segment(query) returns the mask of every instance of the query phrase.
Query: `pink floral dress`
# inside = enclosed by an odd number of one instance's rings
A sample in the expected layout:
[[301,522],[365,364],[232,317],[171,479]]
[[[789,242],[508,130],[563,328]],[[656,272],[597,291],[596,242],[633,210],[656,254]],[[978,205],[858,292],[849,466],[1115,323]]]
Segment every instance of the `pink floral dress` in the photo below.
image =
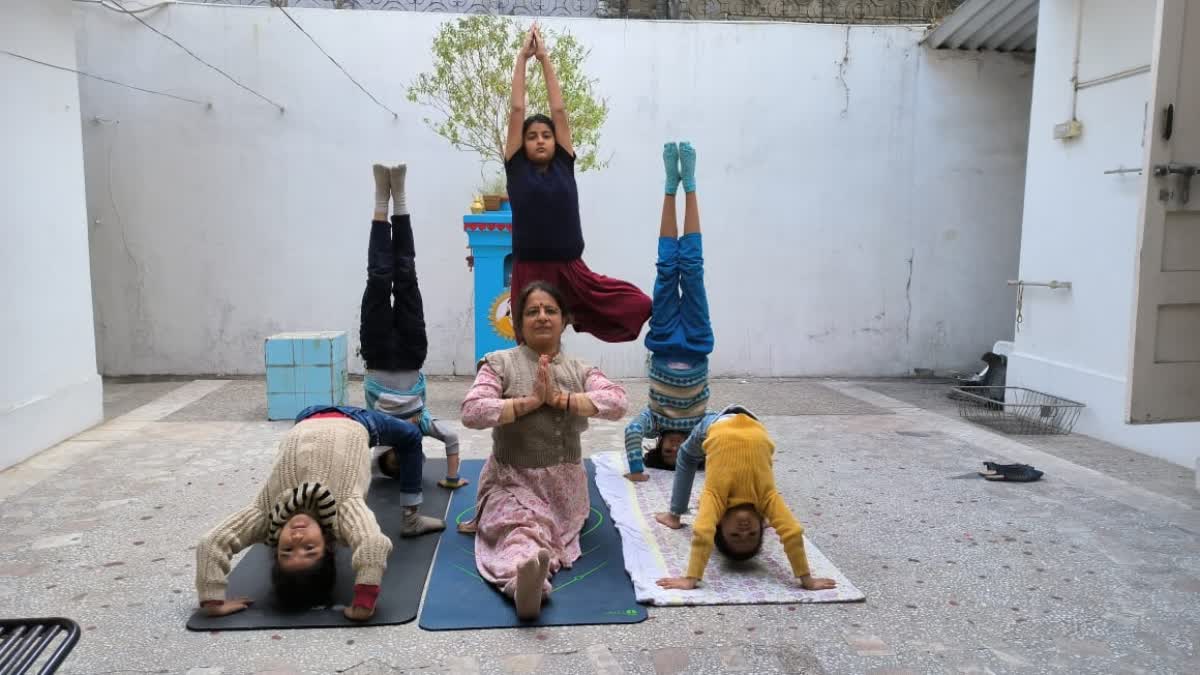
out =
[[[514,593],[517,566],[535,555],[540,548],[551,551],[550,576],[563,567],[569,568],[580,555],[579,536],[590,510],[586,473],[582,461],[543,468],[524,468],[503,463],[491,456],[484,465],[479,482],[475,523],[475,555],[479,574],[511,597]],[[503,387],[499,374],[484,364],[462,405],[462,423],[471,428],[498,427],[504,406]],[[619,420],[626,410],[626,394],[623,388],[607,379],[598,368],[590,368],[585,379],[585,392],[598,410],[597,418]],[[547,578],[543,591],[548,594],[552,588]]]

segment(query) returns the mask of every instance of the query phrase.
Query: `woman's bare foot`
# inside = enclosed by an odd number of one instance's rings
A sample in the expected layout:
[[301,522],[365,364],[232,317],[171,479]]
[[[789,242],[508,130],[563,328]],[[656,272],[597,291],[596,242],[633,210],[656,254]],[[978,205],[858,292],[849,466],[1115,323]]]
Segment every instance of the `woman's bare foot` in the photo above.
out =
[[548,552],[541,550],[537,555],[526,560],[519,565],[517,572],[516,586],[514,594],[514,602],[518,618],[522,620],[535,620],[540,616],[543,586],[546,577],[544,571],[548,565]]

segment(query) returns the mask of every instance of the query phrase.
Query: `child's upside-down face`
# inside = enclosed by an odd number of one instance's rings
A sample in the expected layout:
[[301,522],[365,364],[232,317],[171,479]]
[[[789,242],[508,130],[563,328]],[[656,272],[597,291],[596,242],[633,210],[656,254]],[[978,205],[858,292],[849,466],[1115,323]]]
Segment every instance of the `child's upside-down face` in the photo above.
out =
[[718,523],[718,529],[728,551],[736,557],[741,556],[750,557],[758,551],[761,545],[764,526],[761,516],[751,508],[740,508],[736,507],[728,510]]
[[323,533],[318,523],[309,515],[301,513],[291,517],[280,530],[278,545],[276,552],[277,563],[284,572],[298,572],[316,565],[324,556],[326,551]]
[[675,466],[677,461],[679,449],[682,444],[686,439],[686,435],[678,432],[664,432],[661,437],[660,449],[663,461],[670,466]]

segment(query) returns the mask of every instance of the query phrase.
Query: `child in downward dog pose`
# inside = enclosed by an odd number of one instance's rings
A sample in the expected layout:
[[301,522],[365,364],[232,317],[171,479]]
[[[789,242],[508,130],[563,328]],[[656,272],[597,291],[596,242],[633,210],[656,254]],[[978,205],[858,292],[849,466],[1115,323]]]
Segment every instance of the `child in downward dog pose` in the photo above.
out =
[[[405,194],[406,164],[390,167],[377,164],[373,168],[375,183],[375,203],[368,248],[368,277],[361,305],[360,346],[366,369],[364,389],[367,408],[416,424],[422,434],[443,441],[447,457],[447,475],[438,482],[442,487],[453,489],[467,484],[459,475],[459,437],[446,423],[431,416],[426,404],[426,380],[422,369],[427,353],[427,339],[423,315],[423,303],[415,268],[415,244]],[[400,469],[397,454],[386,448],[378,459],[378,470],[387,476],[396,477]],[[389,224],[388,219],[389,199],[393,208]]]
[[[645,344],[650,353],[648,367],[650,383],[649,404],[625,429],[625,442],[629,471],[626,477],[634,481],[648,480],[644,467],[674,470],[679,447],[704,416],[709,395],[708,376],[708,356],[713,350],[714,338],[709,316],[704,279],[703,252],[695,179],[696,153],[690,143],[665,143],[663,155],[666,172],[666,183],[659,231],[657,272],[653,295],[653,308]],[[685,193],[684,234],[679,238],[676,217],[676,193],[681,182]],[[656,448],[643,456],[642,443],[645,438],[656,438]]]
[[[546,281],[562,291],[566,303],[563,312],[572,316],[576,331],[589,333],[606,342],[624,342],[636,339],[650,314],[651,300],[633,284],[592,272],[581,259],[584,247],[575,174],[575,155],[568,116],[555,70],[548,56],[547,47],[535,23],[517,57],[512,82],[510,113],[505,149],[507,186],[513,214],[512,237],[514,260],[510,287],[513,298],[519,296],[532,281]],[[548,93],[551,117],[540,114],[525,117],[526,69],[530,57],[540,62]],[[520,320],[513,321],[518,343],[523,343]]]
[[792,514],[776,489],[773,473],[774,446],[764,426],[745,408],[730,408],[718,417],[708,417],[693,432],[679,452],[669,512],[655,515],[659,523],[675,529],[683,527],[679,516],[687,511],[695,470],[701,458],[706,458],[707,467],[697,515],[694,522],[690,556],[684,576],[660,579],[657,584],[663,588],[693,590],[701,580],[714,546],[731,560],[747,560],[758,554],[762,545],[764,528],[768,522],[776,530],[795,575],[806,590],[821,590],[835,587],[833,579],[811,577],[806,554],[802,527]]

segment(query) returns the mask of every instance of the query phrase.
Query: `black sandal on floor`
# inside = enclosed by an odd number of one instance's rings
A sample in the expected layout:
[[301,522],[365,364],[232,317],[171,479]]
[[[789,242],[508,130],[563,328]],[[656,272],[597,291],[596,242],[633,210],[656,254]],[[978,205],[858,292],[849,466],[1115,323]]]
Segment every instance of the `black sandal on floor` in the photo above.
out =
[[1025,464],[1001,464],[988,461],[983,462],[986,471],[977,472],[982,476],[995,475],[1005,471],[1009,471],[1024,467],[1033,468],[1029,465]]
[[986,470],[978,473],[988,480],[1014,482],[1033,482],[1040,479],[1045,473],[1027,464],[999,464],[992,462],[984,462]]

